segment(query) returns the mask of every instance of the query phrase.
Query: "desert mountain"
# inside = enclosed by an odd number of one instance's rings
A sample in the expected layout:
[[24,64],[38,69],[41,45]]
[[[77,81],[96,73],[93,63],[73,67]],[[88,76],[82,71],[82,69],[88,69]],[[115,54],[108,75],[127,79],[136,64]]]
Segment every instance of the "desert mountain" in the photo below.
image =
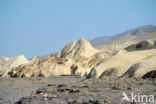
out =
[[130,51],[134,51],[145,50],[152,49],[156,48],[154,45],[147,41],[140,41],[139,43],[135,44],[133,44],[125,48],[125,50]]
[[104,50],[119,50],[124,48],[132,44],[136,43],[140,41],[147,40],[151,42],[153,45],[156,38],[156,26],[152,25],[145,25],[147,26],[143,26],[138,28],[132,29],[128,31],[112,36],[101,37],[91,41],[92,45],[96,47],[97,49]]
[[[119,77],[123,75],[127,70],[129,70],[130,67],[136,63],[141,61],[147,58],[147,57],[156,55],[156,49],[151,49],[149,50],[138,51],[126,52],[124,51],[123,53],[119,53],[112,56],[104,59],[96,68],[95,66],[96,73],[97,71],[97,77],[96,75],[97,79],[99,76],[100,78],[105,77]],[[148,68],[148,66],[146,70],[152,70],[153,69],[154,71],[153,67],[155,66],[151,65],[153,66],[152,69],[149,66],[149,69]],[[156,60],[155,59],[155,57],[153,57],[152,60]],[[151,64],[155,64],[153,63],[151,63]],[[150,64],[150,60],[149,62]],[[153,62],[155,61],[151,61]],[[142,68],[141,66],[140,68]]]
[[[155,61],[156,49],[155,47],[156,43],[156,34],[155,27],[151,26],[144,26],[124,33],[117,36],[116,40],[111,40],[103,45],[95,47],[103,50],[100,50],[93,48],[89,41],[84,39],[80,39],[72,42],[68,44],[61,50],[54,54],[42,57],[34,57],[29,61],[22,55],[18,56],[14,58],[8,58],[0,57],[0,76],[21,77],[25,77],[48,76],[71,75],[83,75],[81,76],[87,75],[86,79],[87,78],[91,78],[96,77],[94,78],[115,77],[115,78],[122,77],[146,77],[148,76],[153,77],[155,73],[156,66],[154,65]],[[152,65],[148,67],[145,66],[151,63]]]
[[96,46],[101,45],[110,41],[112,41],[122,37],[122,36],[129,35],[136,36],[147,35],[148,34],[156,31],[156,26],[152,25],[146,25],[144,26],[143,26],[133,29],[127,31],[116,35],[110,36],[102,36],[97,38],[90,41],[93,46]]
[[51,76],[56,75],[54,76],[61,75],[72,75],[70,74],[84,75],[88,73],[89,73],[90,69],[91,69],[100,63],[101,60],[109,55],[110,54],[105,52],[101,52],[98,50],[93,48],[88,41],[84,39],[81,39],[70,43],[61,50],[58,52],[52,55],[43,57],[38,59],[34,58],[33,57],[34,61],[31,61],[27,64],[21,65],[15,68],[11,71],[11,76],[14,77],[25,77],[44,76]]
[[[156,59],[156,55],[151,55],[153,56],[150,56],[141,61],[137,63],[136,63],[130,67],[122,77],[134,77],[138,78],[138,77],[142,78],[151,77],[155,77],[156,73],[156,68],[155,70],[156,66],[156,63],[155,65]],[[151,72],[151,76],[150,74]]]
[[61,51],[60,51],[55,55],[62,58],[63,57],[70,57],[71,58],[79,56],[90,57],[99,52],[100,52],[100,51],[92,47],[89,41],[81,38],[82,39],[73,42],[64,47]]
[[25,57],[24,55],[21,55],[17,56],[14,58],[0,57],[0,76],[7,76],[8,72],[9,72],[14,68],[22,64],[28,63],[29,62]]

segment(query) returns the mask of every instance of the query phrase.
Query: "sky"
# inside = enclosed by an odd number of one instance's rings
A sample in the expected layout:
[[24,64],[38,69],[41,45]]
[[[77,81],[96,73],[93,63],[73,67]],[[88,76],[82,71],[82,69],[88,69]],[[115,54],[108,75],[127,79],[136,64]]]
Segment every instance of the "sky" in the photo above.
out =
[[35,56],[43,56],[51,54],[56,52],[63,48],[64,46],[72,41],[77,40],[80,38],[84,38],[88,40],[91,40],[100,36],[111,35],[117,34],[128,30],[140,26],[151,24],[156,25],[156,0],[0,0],[0,56],[10,57],[14,57],[20,54],[24,54],[28,58]]

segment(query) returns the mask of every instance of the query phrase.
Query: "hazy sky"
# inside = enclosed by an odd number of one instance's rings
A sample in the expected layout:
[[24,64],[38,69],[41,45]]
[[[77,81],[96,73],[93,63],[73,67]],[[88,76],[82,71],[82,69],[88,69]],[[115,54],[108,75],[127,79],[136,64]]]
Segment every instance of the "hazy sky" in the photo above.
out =
[[0,0],[0,56],[4,56],[13,57],[19,54],[24,54],[28,58],[35,56],[41,56],[56,52],[62,48],[68,43],[72,41],[76,40],[82,37],[83,38],[90,40],[100,36],[116,34],[127,30],[133,28],[144,25],[151,24],[156,25],[156,0]]

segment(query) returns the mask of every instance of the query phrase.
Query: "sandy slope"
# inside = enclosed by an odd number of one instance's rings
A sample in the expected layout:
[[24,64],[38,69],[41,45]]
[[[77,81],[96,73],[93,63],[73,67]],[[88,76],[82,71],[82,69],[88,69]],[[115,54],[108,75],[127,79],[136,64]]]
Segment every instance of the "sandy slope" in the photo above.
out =
[[[115,70],[119,70],[117,71],[116,72],[117,76],[124,74],[124,72],[126,72],[130,66],[137,62],[138,62],[152,55],[156,55],[156,49],[152,49],[150,50],[136,51],[130,52],[126,52],[119,54],[117,54],[108,58],[104,59],[102,63],[96,67],[95,68],[97,72],[97,77],[99,77],[104,71],[113,69]],[[111,73],[110,76],[111,78]],[[149,62],[150,64],[150,61]]]

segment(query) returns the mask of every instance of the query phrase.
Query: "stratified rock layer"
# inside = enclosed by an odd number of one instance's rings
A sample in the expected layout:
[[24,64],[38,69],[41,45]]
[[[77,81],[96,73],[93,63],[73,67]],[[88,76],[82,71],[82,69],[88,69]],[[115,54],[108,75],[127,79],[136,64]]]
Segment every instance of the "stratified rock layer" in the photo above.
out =
[[[147,73],[149,71],[156,69],[155,65],[154,64],[156,61],[155,62],[156,57],[153,55],[156,55],[156,49],[152,49],[150,50],[138,51],[128,52],[120,53],[122,54],[117,54],[108,58],[104,59],[102,63],[96,67],[95,68],[97,72],[97,76],[96,76],[97,78],[110,77],[119,77],[123,75],[127,70],[129,70],[130,67],[139,62],[140,62],[150,56],[151,56],[152,59],[148,59],[148,60],[144,62],[147,62],[143,64],[139,64],[139,71],[141,67],[142,71],[146,72]],[[130,75],[130,73],[127,74],[127,76],[136,77],[143,77],[141,76],[145,74],[146,73],[142,73],[136,72],[139,74]],[[132,69],[136,71],[138,67],[136,68],[134,68]],[[150,64],[145,64],[148,63]]]
[[73,74],[80,75],[84,75],[88,74],[91,69],[100,63],[101,60],[105,57],[109,55],[110,54],[105,52],[101,52],[98,50],[93,48],[88,41],[84,39],[79,39],[81,40],[75,41],[73,42],[64,47],[62,50],[50,56],[42,57],[44,58],[35,59],[24,65],[19,65],[21,66],[17,67],[11,71],[11,77],[25,77],[44,76],[48,76],[69,75]]
[[152,72],[153,70],[153,74],[155,70],[156,72],[156,63],[155,65],[156,61],[156,55],[151,55],[153,56],[148,57],[145,59],[137,63],[136,63],[129,68],[128,71],[121,77],[129,77],[127,78],[132,77],[136,77],[136,78],[140,77],[141,78],[149,72]]

